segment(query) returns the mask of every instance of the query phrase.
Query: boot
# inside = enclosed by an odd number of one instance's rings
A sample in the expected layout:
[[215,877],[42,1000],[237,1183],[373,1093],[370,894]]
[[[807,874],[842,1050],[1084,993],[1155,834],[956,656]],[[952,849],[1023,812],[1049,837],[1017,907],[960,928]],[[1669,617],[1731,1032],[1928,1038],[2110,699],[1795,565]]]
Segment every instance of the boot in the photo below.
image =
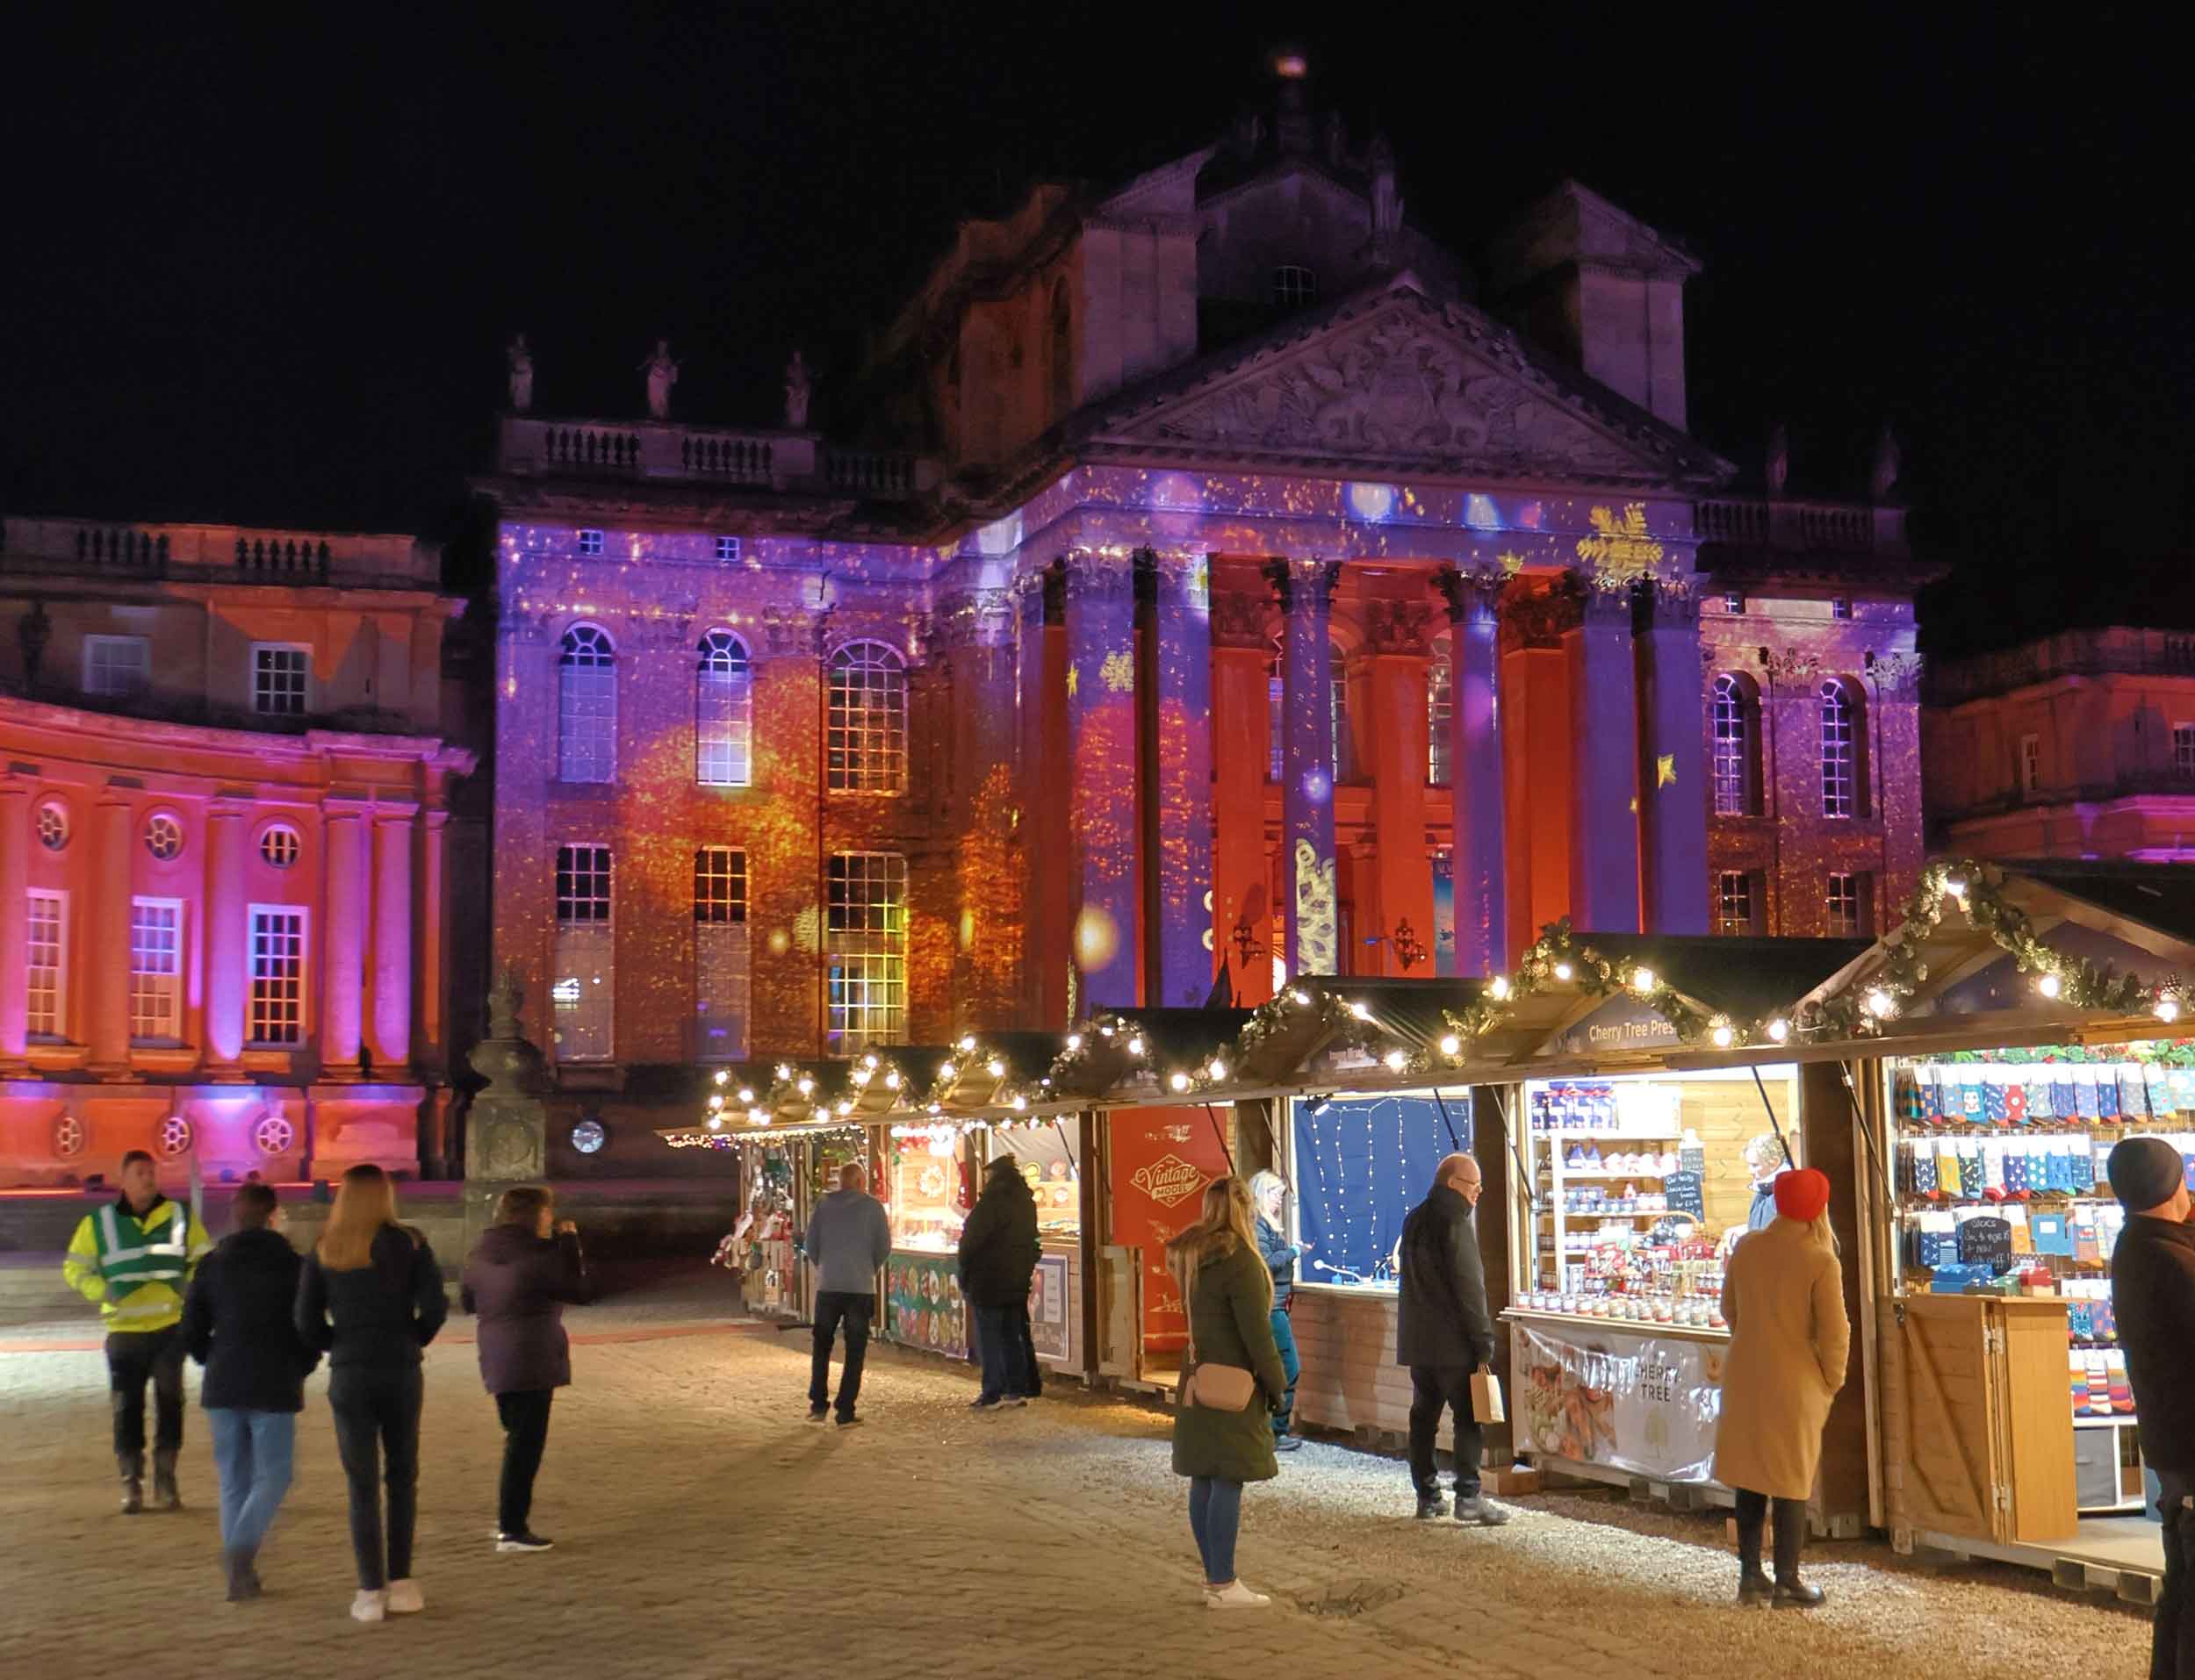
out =
[[120,1510],[123,1515],[138,1514],[143,1510],[143,1455],[141,1452],[129,1453],[117,1453],[117,1461],[122,1489]]
[[227,1601],[232,1603],[244,1602],[260,1596],[261,1589],[254,1566],[255,1554],[252,1548],[232,1548],[224,1553],[227,1583]]
[[1803,1582],[1798,1572],[1807,1525],[1807,1509],[1803,1501],[1776,1499],[1774,1508],[1775,1580],[1772,1601],[1774,1608],[1813,1608],[1825,1602],[1825,1593]]
[[1763,1533],[1765,1517],[1749,1521],[1742,1507],[1737,1519],[1738,1554],[1741,1569],[1738,1603],[1741,1608],[1768,1605],[1773,1598],[1773,1585],[1762,1567]]
[[171,1511],[182,1509],[182,1503],[176,1477],[176,1449],[156,1447],[154,1454],[154,1493],[155,1503],[163,1510]]

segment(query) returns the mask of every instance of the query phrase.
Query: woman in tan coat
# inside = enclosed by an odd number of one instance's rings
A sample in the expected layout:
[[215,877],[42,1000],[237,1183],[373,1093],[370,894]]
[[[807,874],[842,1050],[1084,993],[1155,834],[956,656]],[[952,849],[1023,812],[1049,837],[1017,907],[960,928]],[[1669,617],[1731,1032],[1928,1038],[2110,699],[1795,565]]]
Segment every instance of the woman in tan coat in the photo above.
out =
[[[1732,1333],[1723,1386],[1714,1475],[1736,1492],[1741,1575],[1739,1605],[1811,1608],[1825,1596],[1801,1580],[1798,1570],[1824,1427],[1834,1396],[1845,1381],[1850,1339],[1837,1246],[1826,1217],[1831,1184],[1820,1171],[1802,1169],[1781,1174],[1774,1183],[1778,1218],[1739,1241],[1727,1265],[1721,1307]],[[1775,1580],[1772,1584],[1761,1568],[1764,1525],[1773,1499]]]

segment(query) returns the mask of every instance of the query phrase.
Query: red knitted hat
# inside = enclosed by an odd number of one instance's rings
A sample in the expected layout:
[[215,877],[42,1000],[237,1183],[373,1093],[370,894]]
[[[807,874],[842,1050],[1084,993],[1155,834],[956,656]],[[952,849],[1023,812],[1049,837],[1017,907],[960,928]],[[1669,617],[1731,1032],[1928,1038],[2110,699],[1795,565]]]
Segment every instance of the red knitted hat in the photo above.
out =
[[1780,1216],[1803,1223],[1810,1223],[1826,1210],[1831,1196],[1831,1182],[1826,1174],[1814,1168],[1800,1168],[1780,1173],[1774,1181],[1774,1200]]

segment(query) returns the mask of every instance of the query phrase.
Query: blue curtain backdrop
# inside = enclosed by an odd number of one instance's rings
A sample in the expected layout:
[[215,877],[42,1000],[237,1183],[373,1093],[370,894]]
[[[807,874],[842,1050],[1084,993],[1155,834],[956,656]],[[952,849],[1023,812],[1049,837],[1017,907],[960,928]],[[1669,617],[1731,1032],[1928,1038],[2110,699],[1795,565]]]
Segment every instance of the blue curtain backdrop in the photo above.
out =
[[1331,1101],[1322,1115],[1305,1098],[1292,1101],[1299,1231],[1313,1251],[1299,1266],[1298,1279],[1305,1282],[1391,1282],[1388,1263],[1407,1213],[1429,1190],[1436,1166],[1452,1148],[1472,1148],[1471,1109],[1465,1093],[1443,1094],[1457,1142],[1452,1144],[1439,1106],[1429,1097],[1403,1096]]

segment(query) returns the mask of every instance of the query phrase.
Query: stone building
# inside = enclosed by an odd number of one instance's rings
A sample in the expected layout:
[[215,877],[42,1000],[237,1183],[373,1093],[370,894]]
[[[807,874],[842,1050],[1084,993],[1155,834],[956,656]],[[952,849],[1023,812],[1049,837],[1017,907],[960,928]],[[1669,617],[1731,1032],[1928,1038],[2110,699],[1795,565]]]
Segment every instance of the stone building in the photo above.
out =
[[1582,928],[1810,934],[1871,931],[1921,860],[1912,561],[1887,479],[1872,504],[1732,493],[1735,469],[1686,434],[1682,297],[1695,259],[1583,186],[1566,183],[1469,262],[1406,219],[1395,158],[1310,115],[1285,83],[1277,115],[1105,193],[1042,186],[1004,220],[971,222],[882,339],[856,402],[871,449],[846,451],[801,428],[536,415],[515,390],[488,492],[500,513],[495,953],[554,1003],[553,1056],[565,1088],[635,1086],[644,1066],[941,1042],[968,1028],[1060,1028],[1097,1006],[1263,1000],[1280,973],[1486,973],[1561,915]]
[[461,605],[440,592],[438,553],[406,537],[10,517],[0,526],[0,1184],[65,1183],[112,1167],[126,1148],[197,1160],[208,1178],[326,1176],[362,1159],[414,1172],[440,1165],[447,1116],[446,829],[451,780],[471,770],[471,755],[444,739],[443,636]]
[[2124,627],[2070,630],[2008,650],[1948,663],[1932,672],[1922,737],[1935,838],[1942,850],[1986,858],[2195,861],[2195,634]]

